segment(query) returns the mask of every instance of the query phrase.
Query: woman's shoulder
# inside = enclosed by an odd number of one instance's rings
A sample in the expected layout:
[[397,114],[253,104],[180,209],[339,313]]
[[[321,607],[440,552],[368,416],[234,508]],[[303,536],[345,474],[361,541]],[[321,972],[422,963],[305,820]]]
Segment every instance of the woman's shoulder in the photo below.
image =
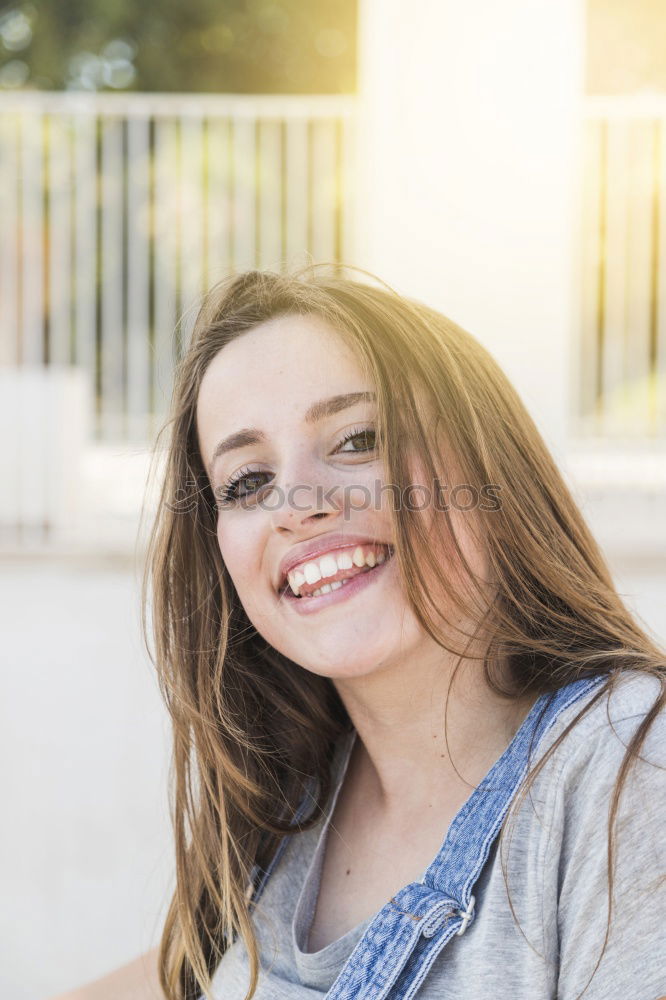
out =
[[[650,718],[662,690],[661,678],[637,671],[625,671],[601,695],[553,751],[553,767],[544,797],[551,802],[537,836],[544,922],[558,941],[560,964],[557,995],[562,998],[577,997],[593,975],[590,991],[591,998],[656,994],[660,974],[652,943],[655,923],[666,919],[666,854],[663,832],[666,822],[666,711],[662,707]],[[580,702],[566,709],[566,717],[557,720],[557,729],[562,733],[583,706]],[[614,918],[608,939],[608,904],[612,892]],[[630,752],[633,738],[641,736],[641,726],[647,731],[640,745]],[[608,946],[597,973],[594,965]]]
[[[610,800],[631,743],[657,703],[662,689],[662,680],[655,675],[633,670],[624,672],[595,700],[596,688],[562,712],[542,742],[539,758],[550,757],[537,781],[543,787],[549,788],[544,797],[559,798],[561,805],[571,811],[579,803],[588,810],[595,801],[599,807]],[[629,798],[632,789],[643,788],[643,794],[653,794],[659,797],[659,809],[666,814],[666,711],[663,705],[654,715],[626,776]],[[593,702],[587,712],[575,723],[576,716],[589,702]],[[573,727],[564,735],[571,722]]]
[[[518,823],[539,872],[546,897],[560,901],[560,921],[568,903],[574,906],[582,898],[595,898],[598,892],[606,893],[609,830],[621,831],[618,877],[628,883],[643,884],[643,875],[652,886],[653,871],[663,874],[665,861],[663,831],[666,826],[666,709],[657,710],[638,749],[630,753],[631,742],[659,699],[662,685],[659,677],[636,671],[626,671],[606,690],[593,689],[563,710],[539,745],[539,753],[531,760],[535,773],[516,800]],[[575,723],[576,715],[589,703],[589,710]]]
[[[650,713],[657,702],[662,689],[662,680],[653,674],[634,670],[627,670],[618,675],[611,685],[601,684],[601,695],[596,687],[562,712],[543,741],[543,750],[553,746],[569,726],[574,723],[558,748],[558,757],[563,763],[570,759],[606,751],[617,744],[626,750],[626,737],[633,734]],[[663,706],[656,714],[649,729],[649,739],[656,749],[666,747],[666,710]],[[577,716],[591,702],[590,708],[575,722]]]

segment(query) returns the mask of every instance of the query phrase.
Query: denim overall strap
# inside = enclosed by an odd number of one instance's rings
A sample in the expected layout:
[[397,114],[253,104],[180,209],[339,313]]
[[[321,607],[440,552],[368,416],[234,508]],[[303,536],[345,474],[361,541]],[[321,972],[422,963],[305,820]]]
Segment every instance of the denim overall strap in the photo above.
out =
[[399,891],[373,918],[326,996],[326,1000],[385,1000],[408,1000],[415,995],[437,956],[452,937],[462,935],[474,918],[476,902],[472,892],[515,794],[528,771],[531,753],[562,711],[607,679],[602,676],[576,681],[550,694],[540,695],[509,746],[457,814],[436,857],[426,871],[421,883],[410,883]]

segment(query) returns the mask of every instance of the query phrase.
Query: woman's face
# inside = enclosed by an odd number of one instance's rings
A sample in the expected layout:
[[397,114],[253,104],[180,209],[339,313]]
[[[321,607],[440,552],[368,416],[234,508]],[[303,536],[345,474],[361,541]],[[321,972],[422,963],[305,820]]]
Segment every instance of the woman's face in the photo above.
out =
[[[222,557],[248,618],[263,638],[282,654],[312,672],[335,679],[358,677],[399,665],[400,661],[421,655],[433,645],[408,606],[391,548],[390,492],[386,489],[382,459],[374,445],[375,413],[373,386],[366,381],[351,351],[334,329],[318,317],[291,315],[271,319],[234,340],[219,352],[205,372],[198,399],[197,424],[201,452],[217,501],[225,500],[217,513],[217,539]],[[287,569],[300,596],[285,588]],[[310,592],[333,583],[332,589],[315,597]]]

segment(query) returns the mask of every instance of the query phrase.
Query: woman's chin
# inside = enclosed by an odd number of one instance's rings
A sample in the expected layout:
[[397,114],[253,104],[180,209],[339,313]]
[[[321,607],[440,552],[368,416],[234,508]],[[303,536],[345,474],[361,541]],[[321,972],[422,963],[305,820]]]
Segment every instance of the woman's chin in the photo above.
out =
[[[303,644],[289,644],[282,649],[284,655],[307,670],[319,676],[327,677],[335,681],[366,677],[383,670],[395,656],[397,645],[388,643],[385,636],[382,641],[375,644],[353,636],[348,643],[344,641],[343,630],[337,629],[328,642]],[[331,655],[331,649],[335,649],[335,656]]]

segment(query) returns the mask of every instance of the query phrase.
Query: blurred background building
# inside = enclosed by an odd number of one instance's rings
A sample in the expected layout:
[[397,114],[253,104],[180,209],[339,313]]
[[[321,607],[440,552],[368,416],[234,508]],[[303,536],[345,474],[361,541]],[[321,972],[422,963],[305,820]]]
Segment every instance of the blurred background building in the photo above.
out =
[[173,367],[188,339],[199,296],[216,278],[251,266],[281,269],[312,260],[357,265],[446,313],[477,336],[502,364],[531,410],[606,554],[621,592],[656,637],[666,643],[666,102],[665,12],[659,0],[419,0],[407,9],[397,0],[192,0],[186,5],[118,0],[43,1],[0,5],[0,583],[3,615],[2,736],[8,822],[2,828],[3,939],[14,943],[0,971],[0,991],[17,999],[45,997],[102,973],[157,943],[172,877],[166,790],[169,732],[140,634],[138,588],[143,544],[138,515],[150,524],[147,472],[169,399]]

